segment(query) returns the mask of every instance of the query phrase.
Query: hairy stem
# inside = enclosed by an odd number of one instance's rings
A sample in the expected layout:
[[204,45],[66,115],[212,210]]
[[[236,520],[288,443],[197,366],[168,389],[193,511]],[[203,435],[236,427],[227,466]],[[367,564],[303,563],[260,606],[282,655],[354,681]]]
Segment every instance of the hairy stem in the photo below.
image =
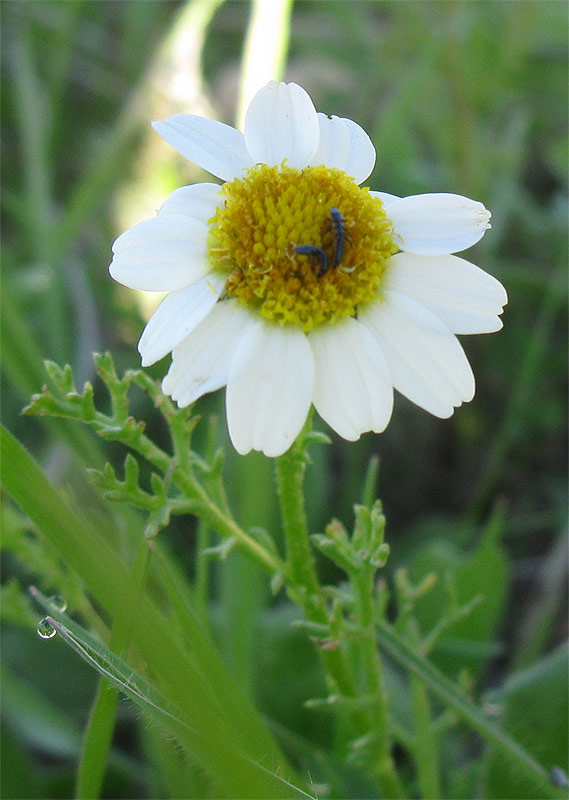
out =
[[375,630],[375,608],[373,600],[374,584],[374,569],[366,568],[351,576],[356,599],[356,612],[359,625],[359,633],[358,642],[361,659],[365,694],[371,698],[371,729],[374,751],[372,762],[372,768],[377,777],[383,792],[389,798],[405,798],[403,786],[397,773],[391,753],[391,739],[389,731],[389,716],[388,701],[383,678],[383,667],[376,641]]
[[[308,532],[302,487],[305,464],[304,444],[302,435],[289,451],[277,459],[276,468],[279,496],[287,547],[288,583],[287,587],[292,598],[301,604],[308,620],[317,624],[328,625],[330,620],[325,598],[316,573]],[[392,798],[404,798],[404,793],[391,758],[381,677],[381,666],[375,645],[375,625],[372,594],[373,571],[370,584],[360,585],[361,592],[362,634],[360,645],[366,680],[366,694],[374,695],[373,710],[351,707],[347,715],[352,733],[356,738],[367,736],[371,731],[379,733],[379,747],[372,766],[384,796]],[[331,649],[319,648],[331,688],[344,698],[353,699],[360,697],[360,691],[344,649],[340,646]],[[363,595],[366,591],[368,596],[364,603]]]

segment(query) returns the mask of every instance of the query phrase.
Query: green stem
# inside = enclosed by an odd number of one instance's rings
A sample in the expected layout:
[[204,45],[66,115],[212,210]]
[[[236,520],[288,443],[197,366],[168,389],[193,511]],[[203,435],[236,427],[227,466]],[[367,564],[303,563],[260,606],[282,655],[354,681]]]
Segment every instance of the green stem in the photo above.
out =
[[76,800],[92,800],[100,797],[115,725],[116,710],[119,692],[118,687],[108,679],[100,677],[98,682],[96,695],[93,703],[86,730],[77,778]]
[[[192,512],[224,538],[234,538],[249,555],[266,569],[273,574],[282,574],[285,566],[278,557],[271,553],[239,526],[231,516],[223,509],[219,508],[206,490],[197,480],[193,474],[176,465],[172,473],[172,479],[187,498],[195,501],[196,505],[192,507]],[[172,458],[144,434],[136,434],[123,440],[126,444],[146,458],[152,464],[165,474],[170,473]]]
[[[288,452],[276,459],[277,484],[287,550],[287,588],[292,600],[301,604],[308,621],[328,627],[330,620],[325,598],[316,573],[309,537],[302,487],[305,465],[304,444],[302,434]],[[344,698],[359,698],[359,689],[344,649],[340,646],[336,649],[319,649],[331,690]],[[370,733],[370,713],[350,704],[346,716],[352,735],[357,738]],[[401,797],[402,793],[394,793],[392,797]]]
[[[200,609],[203,620],[209,629],[210,622],[208,612],[208,607],[210,587],[210,561],[203,553],[211,546],[212,534],[210,527],[203,519],[199,519],[197,534],[196,559],[195,568],[196,572],[195,587],[195,597]],[[208,419],[204,455],[207,462],[211,463],[214,456],[217,438],[217,416],[210,415]]]
[[417,772],[417,777],[421,795],[425,800],[442,797],[440,784],[439,763],[439,737],[434,733],[431,716],[431,712],[427,690],[423,682],[416,675],[410,675],[411,698],[415,728],[415,733],[412,750]]
[[[412,755],[417,772],[417,778],[421,797],[425,799],[441,797],[440,774],[440,761],[439,752],[440,736],[433,723],[427,687],[423,681],[412,672],[409,676],[411,695],[411,704],[414,727],[414,733],[409,744],[409,750]],[[414,618],[410,618],[405,626],[405,638],[419,650],[426,652],[426,639],[422,637],[418,624]]]
[[279,498],[287,547],[287,560],[291,584],[302,588],[306,603],[324,611],[324,622],[326,618],[321,590],[315,568],[313,555],[311,549],[302,488],[305,467],[304,450],[297,442],[283,455],[276,460],[276,470]]
[[[316,572],[310,542],[302,488],[305,465],[304,456],[304,448],[300,436],[293,446],[283,455],[276,459],[276,472],[279,498],[287,551],[287,588],[292,599],[301,605],[308,620],[327,627],[329,621],[325,599]],[[320,652],[335,691],[346,697],[357,697],[357,686],[342,649]]]
[[391,740],[389,732],[389,717],[388,700],[384,684],[382,663],[376,641],[375,629],[376,625],[374,599],[374,569],[366,567],[357,573],[352,573],[352,583],[355,593],[359,635],[357,641],[361,657],[365,693],[371,698],[371,709],[372,715],[371,724],[374,735],[373,743],[375,750],[372,768],[385,796],[391,798],[405,798],[405,791],[395,768],[391,752]]
[[193,489],[194,496],[201,503],[194,513],[207,523],[221,536],[225,538],[234,538],[255,561],[273,574],[281,574],[285,571],[286,567],[277,556],[275,556],[246,532],[230,517],[221,511],[207,496],[202,487],[196,485]]

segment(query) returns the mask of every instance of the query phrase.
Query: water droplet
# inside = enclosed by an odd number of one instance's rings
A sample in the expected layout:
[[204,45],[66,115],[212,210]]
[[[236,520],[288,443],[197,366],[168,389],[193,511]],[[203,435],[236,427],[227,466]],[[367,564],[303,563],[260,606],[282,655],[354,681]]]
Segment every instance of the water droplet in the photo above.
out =
[[45,639],[49,639],[54,637],[57,632],[55,628],[51,623],[47,617],[45,617],[38,623],[37,628],[37,633],[41,638]]
[[67,610],[67,602],[63,596],[59,595],[54,595],[48,598],[49,604],[54,607],[57,611],[64,612]]
[[553,785],[560,788],[567,788],[569,785],[569,779],[566,773],[558,766],[554,766],[550,772],[550,780]]

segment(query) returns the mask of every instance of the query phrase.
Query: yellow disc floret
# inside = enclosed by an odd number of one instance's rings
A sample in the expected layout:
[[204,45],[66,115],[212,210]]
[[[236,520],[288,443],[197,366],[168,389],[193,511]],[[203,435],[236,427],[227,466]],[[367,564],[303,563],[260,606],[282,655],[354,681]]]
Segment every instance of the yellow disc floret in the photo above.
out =
[[376,300],[382,277],[391,256],[397,249],[391,238],[392,228],[379,199],[370,195],[368,189],[358,187],[352,178],[339,169],[316,166],[298,170],[283,166],[255,165],[241,178],[224,184],[221,190],[226,203],[210,221],[209,255],[213,268],[227,273],[226,294],[257,310],[263,318],[284,324],[296,324],[307,332],[318,324],[334,322],[356,314],[358,304]]

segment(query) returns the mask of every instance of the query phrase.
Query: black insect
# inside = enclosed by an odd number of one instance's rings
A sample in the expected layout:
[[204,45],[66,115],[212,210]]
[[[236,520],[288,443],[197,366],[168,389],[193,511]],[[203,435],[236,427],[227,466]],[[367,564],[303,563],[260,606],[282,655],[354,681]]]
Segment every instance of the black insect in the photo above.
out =
[[339,266],[343,258],[347,237],[345,229],[345,219],[341,213],[337,208],[334,207],[330,209],[330,213],[334,235],[334,250],[332,262],[332,267],[335,268]]
[[317,273],[317,278],[322,276],[329,270],[328,256],[324,249],[315,245],[301,245],[294,247],[294,252],[300,255],[317,256],[320,260],[320,267]]
[[[330,210],[330,219],[328,222],[328,230],[333,233],[333,240],[326,243],[326,249],[313,244],[307,245],[301,245],[294,247],[294,252],[300,255],[317,256],[320,261],[320,266],[316,276],[321,277],[326,274],[329,270],[337,267],[341,264],[343,257],[345,248],[345,244],[349,239],[346,233],[345,226],[345,219],[339,210],[333,206]],[[333,251],[331,261],[326,250],[333,246]]]

